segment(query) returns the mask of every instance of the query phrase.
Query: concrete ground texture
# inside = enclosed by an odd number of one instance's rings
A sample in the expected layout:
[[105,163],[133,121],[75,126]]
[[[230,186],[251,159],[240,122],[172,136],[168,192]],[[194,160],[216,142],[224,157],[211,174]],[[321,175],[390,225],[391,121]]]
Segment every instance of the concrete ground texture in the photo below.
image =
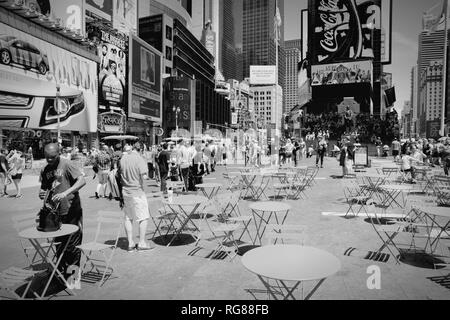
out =
[[[314,186],[306,191],[306,199],[284,201],[292,206],[285,223],[306,226],[305,245],[319,248],[335,255],[342,262],[340,271],[326,279],[310,299],[317,300],[367,300],[371,299],[392,300],[450,300],[450,283],[442,279],[450,273],[449,268],[435,269],[406,261],[397,264],[393,256],[386,256],[383,261],[370,258],[370,252],[378,249],[383,244],[363,212],[357,218],[346,219],[335,213],[348,211],[343,192],[344,179],[336,178],[342,174],[336,158],[325,158],[324,167],[319,172]],[[176,246],[167,247],[155,240],[155,250],[127,253],[127,240],[122,229],[118,248],[112,262],[114,269],[113,275],[100,288],[93,284],[81,282],[81,289],[74,290],[76,295],[70,296],[62,292],[51,298],[58,300],[81,299],[150,300],[264,300],[269,298],[263,285],[257,277],[244,268],[241,262],[241,255],[237,255],[232,262],[226,259],[208,259],[209,249],[195,250],[195,242],[188,241]],[[37,213],[41,205],[38,195],[38,176],[29,174],[24,177],[24,198],[0,198],[0,271],[12,266],[27,267],[27,262],[12,222],[12,216],[25,213]],[[83,210],[84,242],[93,240],[96,229],[96,215],[99,210],[116,210],[122,216],[117,202],[93,197],[97,182],[88,171],[87,184],[80,192]],[[218,166],[216,172],[205,177],[204,182],[215,182],[228,185],[222,175],[226,168]],[[380,268],[380,287],[371,289],[371,275]],[[251,215],[250,205],[252,201],[240,200],[241,213]],[[154,193],[159,189],[154,180],[147,180],[145,192]],[[301,160],[300,166],[315,166],[314,158]],[[450,256],[448,245],[442,241],[442,247],[438,251]],[[148,228],[148,242],[153,234],[154,225],[150,220]],[[314,282],[304,282],[305,293],[313,286]],[[157,206],[150,205],[151,215],[157,215]],[[399,235],[398,242],[409,243],[407,238],[403,239]],[[255,227],[252,221],[250,231],[255,235]],[[9,185],[10,194],[15,194],[14,187]],[[135,238],[137,243],[137,224],[134,225]],[[374,173],[376,168],[367,168],[367,172]],[[294,295],[300,297],[299,288]],[[244,235],[243,242],[250,242]]]

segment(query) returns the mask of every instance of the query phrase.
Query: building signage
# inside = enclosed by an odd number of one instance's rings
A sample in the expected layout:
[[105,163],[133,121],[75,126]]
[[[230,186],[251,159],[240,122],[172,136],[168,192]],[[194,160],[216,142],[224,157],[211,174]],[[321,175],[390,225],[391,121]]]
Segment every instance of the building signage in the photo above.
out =
[[130,38],[130,53],[131,59],[130,82],[131,93],[130,96],[128,115],[132,118],[157,122],[162,122],[162,81],[161,77],[162,71],[162,54],[146,42],[133,35]]
[[276,66],[266,65],[268,66],[250,66],[250,84],[253,85],[266,85],[275,84],[276,82]]
[[369,58],[374,58],[374,45],[380,45],[379,43],[375,44],[373,40],[373,34],[374,30],[381,30],[381,0],[315,0],[314,3],[316,13],[313,22],[314,27],[313,29],[314,63],[327,63],[352,59]]
[[382,19],[381,28],[381,62],[384,64],[390,64],[392,57],[392,0],[381,0],[381,21]]
[[127,116],[112,112],[109,112],[105,113],[99,114],[98,119],[98,130],[104,133],[125,133],[126,131],[126,117]]
[[207,29],[205,32],[205,47],[215,58],[216,54],[216,36],[215,32],[210,29]]
[[368,60],[369,61],[362,61],[343,63],[320,65],[313,65],[311,70],[312,76],[312,86],[313,86],[359,83],[372,83],[372,61]]
[[[0,69],[0,124],[14,122],[24,128],[53,130],[57,128],[58,118],[57,108],[59,111],[60,129],[89,132],[97,132],[97,63],[61,48],[4,24],[0,22],[0,35],[2,50]],[[56,101],[57,83],[60,87],[59,108],[55,107]]]
[[137,0],[113,0],[113,28],[118,30],[118,31],[128,35],[131,33],[133,34],[137,34]]
[[234,112],[230,115],[232,116],[231,119],[231,124],[233,125],[237,125],[238,123],[238,113],[236,112]]
[[139,18],[139,36],[152,46],[159,51],[163,52],[163,14],[155,15],[149,17]]

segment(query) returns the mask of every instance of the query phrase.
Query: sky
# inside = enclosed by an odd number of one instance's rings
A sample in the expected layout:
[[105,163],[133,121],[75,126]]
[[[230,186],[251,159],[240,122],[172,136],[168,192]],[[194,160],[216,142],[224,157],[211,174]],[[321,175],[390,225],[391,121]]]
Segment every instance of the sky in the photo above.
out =
[[[422,28],[422,13],[437,4],[442,3],[442,0],[393,0],[392,25],[392,64],[384,67],[384,71],[393,73],[393,83],[396,89],[396,98],[395,109],[400,112],[402,109],[405,101],[409,101],[411,93],[410,84],[410,75],[412,67],[417,64],[418,52],[418,36]],[[307,0],[285,0],[285,18],[284,24],[285,40],[300,39],[300,9],[307,9]],[[439,7],[432,12],[439,11]]]

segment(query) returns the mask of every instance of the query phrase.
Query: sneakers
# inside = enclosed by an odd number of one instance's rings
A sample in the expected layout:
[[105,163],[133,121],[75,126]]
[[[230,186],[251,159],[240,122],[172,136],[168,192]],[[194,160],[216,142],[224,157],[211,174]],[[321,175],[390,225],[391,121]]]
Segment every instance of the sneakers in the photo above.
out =
[[127,250],[127,252],[134,252],[136,250],[137,246],[138,245],[133,245],[135,246],[129,246]]
[[100,198],[97,191],[96,193],[95,191],[95,198],[98,199]]

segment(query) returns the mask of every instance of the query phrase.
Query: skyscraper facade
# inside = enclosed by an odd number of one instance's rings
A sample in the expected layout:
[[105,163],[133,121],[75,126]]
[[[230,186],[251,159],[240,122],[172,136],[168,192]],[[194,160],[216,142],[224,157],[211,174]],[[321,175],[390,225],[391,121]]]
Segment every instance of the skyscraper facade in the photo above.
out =
[[[249,77],[251,65],[276,65],[276,50],[274,24],[274,19],[276,12],[276,2],[278,2],[278,7],[283,24],[284,22],[284,0],[243,0],[243,54],[244,58],[243,65],[243,74],[244,78]],[[285,65],[284,42],[284,25],[282,25],[280,31],[278,63],[279,68],[278,77],[278,84],[284,87],[285,79]]]
[[297,105],[299,100],[298,97],[299,86],[298,83],[298,64],[301,59],[301,38],[296,40],[285,41],[284,45],[285,47],[286,76],[285,76],[283,113],[288,113]]

